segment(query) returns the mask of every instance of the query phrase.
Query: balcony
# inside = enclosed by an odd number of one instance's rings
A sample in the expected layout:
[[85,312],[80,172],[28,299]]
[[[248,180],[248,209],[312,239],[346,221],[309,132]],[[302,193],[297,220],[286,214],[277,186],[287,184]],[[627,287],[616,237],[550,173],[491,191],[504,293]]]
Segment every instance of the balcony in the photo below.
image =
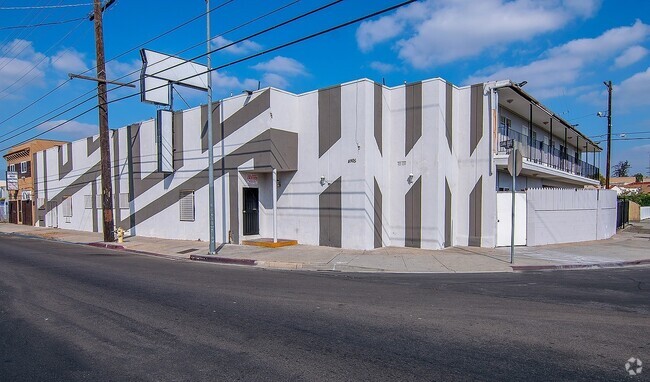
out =
[[550,146],[542,141],[535,140],[531,143],[528,136],[515,131],[511,129],[506,129],[505,125],[500,125],[498,131],[498,154],[510,154],[511,149],[501,148],[501,143],[512,139],[516,148],[520,151],[523,157],[534,164],[545,166],[571,174],[594,180],[599,180],[600,175],[599,168],[576,157],[570,157],[568,154]]

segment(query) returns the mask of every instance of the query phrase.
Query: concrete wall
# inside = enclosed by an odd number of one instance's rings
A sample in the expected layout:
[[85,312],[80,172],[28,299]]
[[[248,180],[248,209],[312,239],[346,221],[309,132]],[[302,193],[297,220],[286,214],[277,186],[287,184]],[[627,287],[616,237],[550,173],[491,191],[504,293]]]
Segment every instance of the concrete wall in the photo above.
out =
[[636,222],[640,221],[640,205],[632,201],[629,201],[629,221],[632,222]]
[[640,207],[640,220],[650,219],[650,206],[643,206],[645,207]]
[[531,246],[548,244],[606,239],[614,235],[616,230],[616,192],[609,190],[559,189],[529,189],[527,193],[527,245]]

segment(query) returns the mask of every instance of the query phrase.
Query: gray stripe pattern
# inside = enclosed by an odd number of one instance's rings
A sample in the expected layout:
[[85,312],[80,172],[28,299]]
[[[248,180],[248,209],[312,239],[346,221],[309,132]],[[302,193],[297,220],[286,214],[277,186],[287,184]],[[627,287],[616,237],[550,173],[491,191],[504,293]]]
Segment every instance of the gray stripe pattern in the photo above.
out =
[[341,178],[339,177],[324,190],[319,196],[319,245],[323,246],[338,247],[342,247],[342,229]]
[[447,81],[446,86],[446,91],[445,114],[446,136],[448,145],[450,152],[452,151],[453,137],[453,85]]
[[449,185],[448,181],[445,177],[445,238],[444,247],[449,247],[453,245],[452,240],[452,194]]
[[472,155],[483,135],[483,84],[471,85],[470,115],[470,155]]
[[318,120],[319,158],[323,156],[341,137],[341,85],[330,88],[318,90]]
[[383,246],[382,233],[382,201],[383,197],[378,183],[376,178],[374,178],[374,236],[374,248],[379,248]]
[[405,86],[405,104],[406,115],[405,138],[405,156],[407,156],[422,135],[422,83],[418,81],[417,83],[411,84]]
[[481,246],[482,224],[482,177],[480,177],[470,194],[469,201],[469,230],[468,245],[480,247]]
[[[72,168],[72,143],[67,143],[58,147],[58,154],[59,172],[58,176],[60,181],[71,172]],[[67,154],[67,161],[64,165],[63,160],[63,150],[66,150]]]
[[422,210],[421,203],[421,197],[422,193],[421,186],[421,177],[419,177],[412,186],[405,196],[405,246],[419,248],[421,247],[421,214]]
[[383,101],[382,87],[379,83],[374,83],[374,135],[377,146],[381,156],[383,153],[382,141],[383,121],[383,109],[382,111]]

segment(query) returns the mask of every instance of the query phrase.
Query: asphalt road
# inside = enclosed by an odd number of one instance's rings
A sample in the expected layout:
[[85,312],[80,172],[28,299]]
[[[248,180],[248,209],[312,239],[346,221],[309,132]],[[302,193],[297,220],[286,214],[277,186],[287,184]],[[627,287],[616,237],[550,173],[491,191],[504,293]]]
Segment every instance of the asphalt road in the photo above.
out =
[[[0,235],[0,381],[146,380],[178,381],[231,380],[473,380],[649,380],[650,373],[650,268],[513,274],[395,275],[290,272],[172,260],[21,237]],[[623,366],[632,355],[646,361],[646,373],[629,378]]]

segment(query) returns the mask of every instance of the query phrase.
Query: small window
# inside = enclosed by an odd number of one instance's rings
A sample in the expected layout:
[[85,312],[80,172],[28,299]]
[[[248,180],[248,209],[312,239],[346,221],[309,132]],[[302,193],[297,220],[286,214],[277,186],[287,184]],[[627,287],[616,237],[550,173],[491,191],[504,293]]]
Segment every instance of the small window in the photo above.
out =
[[84,208],[87,209],[91,209],[93,208],[92,201],[92,195],[84,195]]
[[28,162],[24,161],[20,163],[20,172],[24,174],[27,173],[27,163]]
[[38,198],[37,199],[37,205],[39,210],[44,210],[45,208],[45,198],[40,197]]
[[194,190],[186,190],[180,192],[179,200],[180,210],[180,221],[195,221],[194,195]]
[[11,164],[10,166],[9,164],[9,172],[14,172],[16,171],[15,164]]
[[72,197],[70,196],[64,196],[63,199],[62,203],[63,217],[72,217]]

